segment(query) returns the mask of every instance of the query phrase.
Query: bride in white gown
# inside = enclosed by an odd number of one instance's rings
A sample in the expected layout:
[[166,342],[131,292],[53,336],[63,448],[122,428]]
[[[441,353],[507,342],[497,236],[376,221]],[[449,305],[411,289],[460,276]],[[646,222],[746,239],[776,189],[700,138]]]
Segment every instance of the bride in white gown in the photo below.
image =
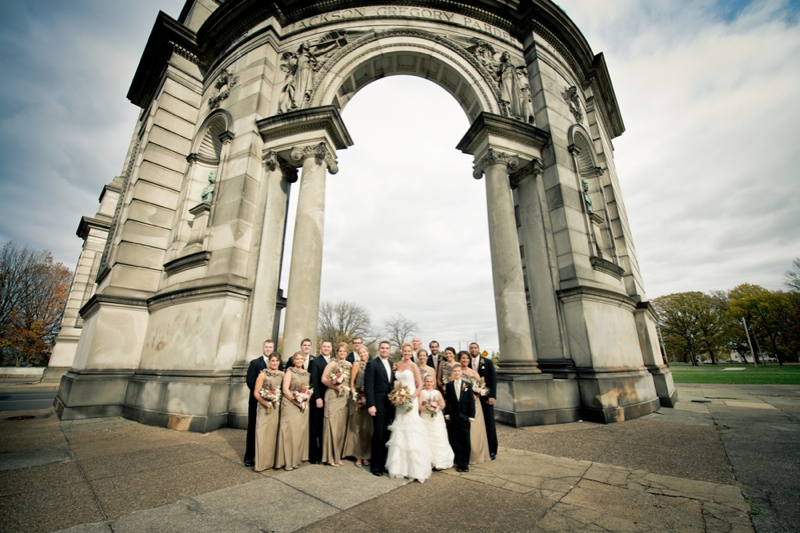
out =
[[431,474],[431,453],[425,426],[420,417],[417,399],[421,391],[421,384],[419,370],[416,364],[411,360],[413,349],[411,343],[404,343],[402,348],[403,360],[398,363],[395,378],[399,385],[407,387],[411,394],[410,410],[403,406],[397,406],[394,421],[390,427],[391,436],[387,444],[388,448],[386,467],[391,477],[415,479],[423,483]]

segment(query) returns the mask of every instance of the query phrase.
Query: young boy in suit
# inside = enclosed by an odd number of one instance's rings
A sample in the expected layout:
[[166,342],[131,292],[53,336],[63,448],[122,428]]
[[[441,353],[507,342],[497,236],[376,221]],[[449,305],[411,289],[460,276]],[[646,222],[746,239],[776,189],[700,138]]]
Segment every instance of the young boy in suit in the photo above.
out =
[[456,471],[461,472],[469,472],[470,440],[470,425],[474,420],[476,407],[471,382],[462,379],[462,369],[457,365],[452,368],[452,380],[445,385],[445,418],[450,421],[451,434],[450,443],[455,453]]

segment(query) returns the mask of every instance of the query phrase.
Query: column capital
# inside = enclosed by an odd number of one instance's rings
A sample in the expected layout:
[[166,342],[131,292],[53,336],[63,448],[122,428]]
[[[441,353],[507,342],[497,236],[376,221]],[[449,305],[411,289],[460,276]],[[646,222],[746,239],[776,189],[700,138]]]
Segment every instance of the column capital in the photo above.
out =
[[295,183],[298,178],[298,173],[296,168],[284,160],[277,152],[271,150],[264,153],[263,160],[266,170],[272,172],[280,168],[286,180],[290,183]]
[[500,164],[505,165],[510,173],[514,171],[519,165],[519,157],[515,154],[498,151],[491,147],[489,147],[485,155],[475,162],[473,169],[473,177],[478,180],[482,178],[485,168],[494,165]]
[[325,162],[330,173],[334,174],[338,173],[338,165],[333,151],[329,149],[325,142],[321,142],[317,144],[293,147],[291,151],[291,157],[294,161],[299,162],[309,157],[314,157]]
[[510,181],[510,185],[512,189],[516,189],[523,180],[530,176],[534,178],[542,173],[544,168],[542,160],[538,159],[533,159],[527,164],[515,171],[511,173],[509,177]]

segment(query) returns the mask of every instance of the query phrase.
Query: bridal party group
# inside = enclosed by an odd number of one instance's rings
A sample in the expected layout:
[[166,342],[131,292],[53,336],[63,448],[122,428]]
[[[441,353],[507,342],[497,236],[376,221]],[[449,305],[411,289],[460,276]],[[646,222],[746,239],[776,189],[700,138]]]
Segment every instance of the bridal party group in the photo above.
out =
[[304,338],[299,350],[283,361],[269,338],[263,344],[263,355],[250,362],[246,379],[250,391],[247,434],[244,464],[260,471],[270,468],[295,469],[305,462],[341,467],[348,458],[377,476],[403,477],[424,482],[433,471],[455,467],[458,472],[469,472],[469,466],[495,459],[498,447],[494,415],[496,372],[492,360],[481,355],[478,343],[469,344],[469,351],[459,351],[447,346],[441,354],[438,341],[431,341],[427,351],[418,337],[401,346],[401,359],[394,364],[391,360],[391,344],[385,341],[378,344],[378,356],[373,358],[361,338],[355,337],[350,344],[340,342],[335,348],[331,342],[323,340],[317,356],[311,354],[312,341]]

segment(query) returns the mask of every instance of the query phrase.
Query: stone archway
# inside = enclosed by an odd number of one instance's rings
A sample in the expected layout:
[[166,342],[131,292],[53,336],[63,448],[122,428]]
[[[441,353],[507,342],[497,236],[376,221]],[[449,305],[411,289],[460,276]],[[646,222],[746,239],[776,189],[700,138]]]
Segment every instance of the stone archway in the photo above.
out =
[[[529,4],[458,3],[442,0],[380,4],[340,0],[326,4],[230,0],[213,8],[188,0],[178,21],[160,15],[129,93],[130,100],[144,109],[137,126],[98,277],[88,289],[97,290],[79,312],[86,322],[57,399],[58,415],[68,418],[120,414],[140,422],[204,431],[225,425],[244,426],[248,392],[243,380],[248,361],[259,356],[265,331],[274,331],[286,302],[285,346],[297,346],[303,337],[315,338],[319,299],[327,174],[339,172],[336,152],[353,144],[340,112],[359,89],[382,77],[402,74],[428,78],[450,93],[472,123],[456,148],[474,157],[474,178],[485,180],[498,334],[502,358],[497,377],[497,419],[515,425],[567,422],[583,418],[610,422],[645,414],[676,399],[670,373],[657,355],[653,314],[644,295],[609,145],[624,129],[602,55],[595,56],[576,27],[551,0],[535,0]],[[289,192],[294,187],[298,196],[294,243],[286,301],[279,287]],[[211,164],[217,164],[216,182],[201,187]],[[208,133],[224,118],[225,131]]]

